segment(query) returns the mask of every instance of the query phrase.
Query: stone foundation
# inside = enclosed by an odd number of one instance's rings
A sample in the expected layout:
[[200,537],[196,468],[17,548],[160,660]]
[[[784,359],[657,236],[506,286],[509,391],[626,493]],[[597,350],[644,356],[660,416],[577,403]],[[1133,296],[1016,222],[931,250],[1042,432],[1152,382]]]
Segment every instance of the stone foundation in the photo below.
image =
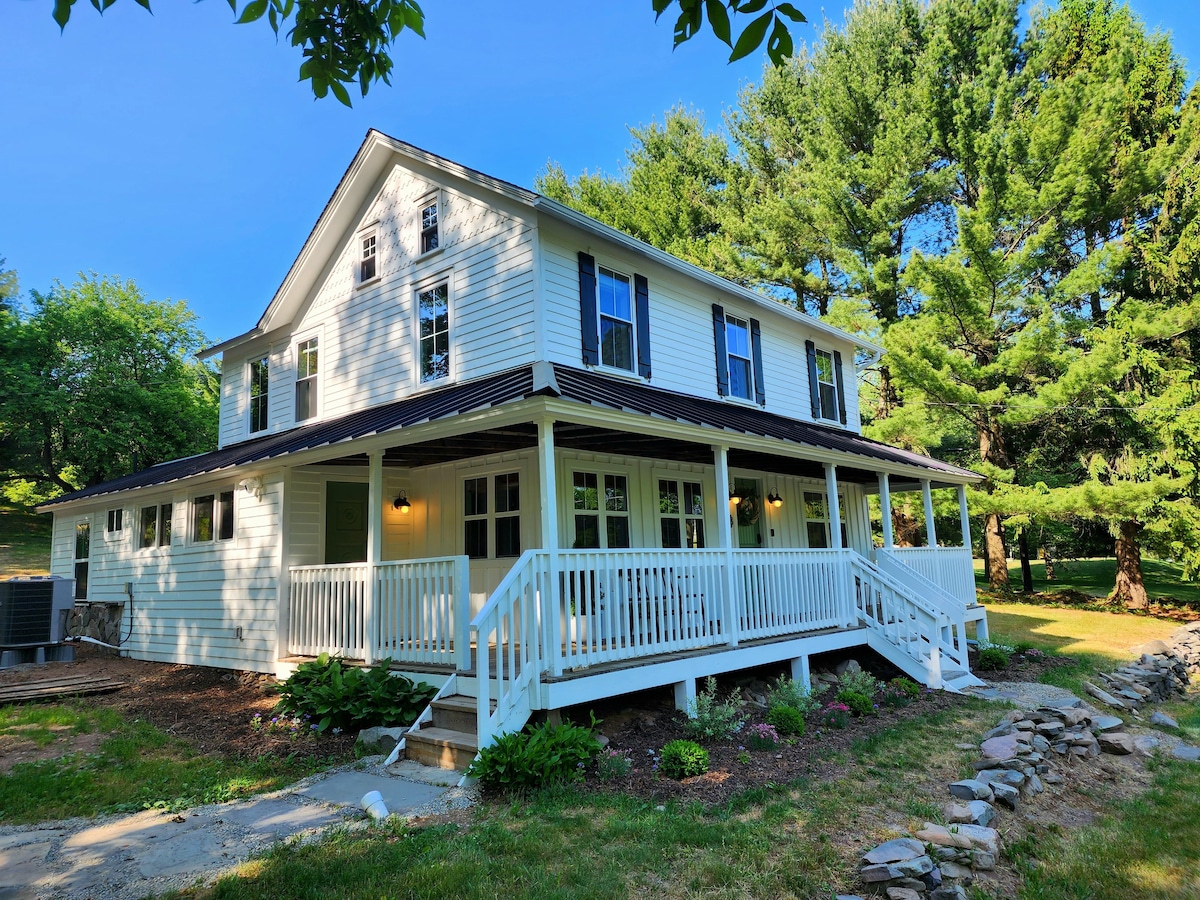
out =
[[107,644],[118,645],[123,634],[122,625],[125,604],[121,602],[77,602],[68,618],[67,629],[69,637],[88,637]]

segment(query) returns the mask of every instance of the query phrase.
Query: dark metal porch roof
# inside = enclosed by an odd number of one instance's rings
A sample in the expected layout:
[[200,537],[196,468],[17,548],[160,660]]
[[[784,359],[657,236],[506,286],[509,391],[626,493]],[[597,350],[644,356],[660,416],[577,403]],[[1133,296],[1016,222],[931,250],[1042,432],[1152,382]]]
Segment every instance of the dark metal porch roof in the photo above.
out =
[[186,478],[274,459],[302,451],[349,442],[358,439],[542,395],[597,407],[603,407],[720,430],[728,435],[741,434],[780,440],[796,445],[855,455],[864,461],[887,462],[928,471],[932,476],[947,475],[957,480],[976,479],[978,475],[960,467],[889,446],[840,429],[796,420],[732,403],[693,397],[565,366],[553,366],[554,384],[534,374],[544,363],[511,370],[346,415],[339,418],[237,443],[208,453],[172,461],[63,496],[39,507],[45,510],[64,503],[131,489],[163,485]]

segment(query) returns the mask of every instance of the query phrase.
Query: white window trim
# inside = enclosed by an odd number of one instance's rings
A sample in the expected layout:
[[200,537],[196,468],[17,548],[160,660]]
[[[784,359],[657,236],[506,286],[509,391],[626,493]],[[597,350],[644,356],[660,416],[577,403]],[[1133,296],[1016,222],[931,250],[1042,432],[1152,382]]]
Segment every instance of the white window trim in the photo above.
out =
[[[325,416],[325,410],[323,386],[324,376],[328,359],[328,351],[323,328],[301,334],[293,341],[291,348],[291,386],[289,398],[291,418],[294,425],[309,424],[321,421]],[[301,345],[315,339],[318,343],[318,369],[315,378],[315,392],[316,414],[302,420],[297,419],[295,404],[297,386],[301,380],[298,376]]]
[[[832,388],[833,400],[831,415],[826,415],[822,407],[820,418],[821,420],[840,424],[839,405],[835,356],[834,351],[824,349],[820,347],[815,347],[816,361],[816,369],[818,374],[817,395],[820,402],[820,389],[822,385],[828,385]],[[822,355],[828,357],[832,376],[832,382],[825,382],[820,380],[820,359]]]
[[[204,548],[218,546],[233,546],[237,544],[239,515],[241,511],[236,484],[221,484],[196,490],[189,494],[186,506],[186,517],[185,522],[186,534],[184,542],[186,546],[194,548]],[[195,505],[198,498],[213,496],[213,539],[202,541],[195,538]],[[233,535],[229,538],[220,538],[218,508],[220,493],[232,492],[233,518]],[[174,537],[174,527],[171,535]]]
[[[355,288],[367,287],[375,284],[380,281],[382,274],[382,237],[379,220],[375,220],[359,229],[356,233],[353,248],[352,258],[353,270],[353,281]],[[361,279],[361,264],[363,260],[362,253],[363,243],[371,237],[375,238],[375,273],[370,279]]]
[[[111,507],[105,509],[103,516],[103,529],[104,540],[109,543],[114,543],[119,541],[125,536],[129,522],[128,510],[123,507]],[[115,530],[109,530],[108,526],[109,514],[115,511],[121,512],[122,528]]]
[[[729,380],[729,391],[726,399],[758,406],[755,400],[757,386],[755,382],[753,336],[749,319],[727,312],[725,314],[725,339],[726,369]],[[733,382],[732,369],[729,361],[734,358],[746,361],[748,373],[749,397],[743,397],[733,394]],[[730,339],[729,326],[731,320],[743,325],[747,336],[747,347],[748,357],[733,353],[730,347]]]
[[[445,244],[445,199],[443,190],[439,188],[424,195],[417,201],[415,209],[415,234],[414,257],[422,261],[430,259],[443,252]],[[423,210],[433,203],[437,205],[437,225],[438,247],[423,252],[421,248],[423,227]]]
[[[632,379],[645,384],[647,380],[639,374],[638,359],[638,329],[636,287],[633,274],[622,271],[618,268],[602,264],[597,260],[595,264],[595,307],[596,311],[595,328],[597,343],[597,364],[589,368],[609,374]],[[603,360],[602,321],[605,315],[602,311],[600,288],[602,270],[606,270],[614,275],[627,279],[629,284],[630,316],[629,323],[631,331],[631,369],[625,369],[607,364]],[[617,321],[623,321],[610,316]]]
[[[456,355],[456,334],[455,299],[453,269],[447,269],[416,282],[411,292],[412,302],[412,333],[413,337],[412,350],[412,382],[414,391],[443,387],[457,378]],[[420,294],[437,287],[445,283],[446,289],[448,348],[447,375],[426,381],[422,379]]]
[[[245,395],[246,399],[245,424],[247,435],[260,435],[265,434],[271,430],[271,415],[270,406],[272,390],[272,370],[275,368],[269,350],[259,354],[255,354],[248,358],[245,365]],[[253,388],[253,365],[265,359],[267,363],[267,406],[265,418],[266,424],[263,428],[257,431],[253,429],[253,397],[251,392]]]

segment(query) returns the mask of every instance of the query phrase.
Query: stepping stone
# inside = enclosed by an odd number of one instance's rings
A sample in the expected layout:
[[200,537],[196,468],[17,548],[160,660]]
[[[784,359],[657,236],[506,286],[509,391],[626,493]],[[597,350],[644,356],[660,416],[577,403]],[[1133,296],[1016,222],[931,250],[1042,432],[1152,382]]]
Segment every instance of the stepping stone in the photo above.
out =
[[1139,752],[1148,755],[1162,743],[1160,738],[1150,735],[1134,737],[1134,747]]

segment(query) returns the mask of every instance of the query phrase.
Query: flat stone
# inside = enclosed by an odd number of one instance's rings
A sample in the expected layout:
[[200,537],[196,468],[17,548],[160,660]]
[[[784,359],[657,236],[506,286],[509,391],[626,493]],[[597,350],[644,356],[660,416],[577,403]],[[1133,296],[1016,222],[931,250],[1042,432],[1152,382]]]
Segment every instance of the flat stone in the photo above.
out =
[[[0,885],[0,898],[7,900],[11,896],[14,900],[44,896],[36,887],[46,879],[47,873],[46,859],[54,845],[54,841],[45,837],[46,833],[36,833],[40,840],[9,844],[0,850],[0,871],[4,887]],[[34,835],[24,834],[20,837],[31,837]]]
[[1054,773],[1047,773],[1043,779],[1046,784],[1059,784],[1064,781],[1063,777]]
[[933,863],[931,858],[927,855],[923,855],[916,858],[903,861],[892,864],[891,868],[897,870],[901,875],[915,878],[929,873],[933,868]]
[[976,850],[972,854],[972,867],[979,870],[993,870],[995,867],[996,858],[994,854],[988,852]]
[[925,854],[925,848],[921,842],[912,838],[898,838],[886,842],[877,846],[863,855],[860,860],[867,865],[886,864],[905,861],[916,858]]
[[1010,721],[1003,721],[992,729],[984,733],[982,740],[985,741],[998,737],[1002,737],[1010,735],[1016,731],[1015,724]]
[[1108,753],[1118,755],[1126,755],[1133,752],[1134,746],[1132,738],[1126,732],[1107,732],[1099,735],[1099,744],[1102,751]]
[[947,878],[958,879],[967,878],[973,874],[972,868],[967,865],[955,862],[948,861],[941,864],[942,875]]
[[921,900],[921,894],[917,891],[909,888],[890,886],[886,890],[886,895],[889,900]]
[[1044,792],[1044,787],[1040,778],[1035,772],[1027,776],[1026,789],[1033,794],[1039,794]]
[[954,885],[944,885],[929,895],[929,900],[967,900],[967,894],[965,890],[961,885],[956,884]]
[[892,880],[895,876],[891,866],[887,864],[874,864],[863,867],[860,872],[860,876],[865,883],[871,884],[888,881]]
[[1010,758],[1019,755],[1021,744],[1014,733],[991,738],[983,741],[980,746],[983,756],[990,759],[1001,760]]
[[1159,711],[1154,711],[1149,718],[1149,723],[1153,725],[1157,725],[1175,729],[1179,728],[1178,722],[1171,717]]
[[971,812],[971,816],[970,823],[979,826],[987,827],[995,818],[996,814],[993,806],[988,802],[981,800],[971,801],[968,806]]
[[1176,758],[1185,761],[1200,762],[1200,747],[1193,746],[1181,743],[1173,748],[1172,755]]
[[1066,729],[1062,722],[1055,721],[1038,724],[1037,729],[1038,733],[1048,739],[1052,739],[1063,733]]
[[1066,727],[1071,727],[1081,724],[1089,718],[1087,712],[1078,708],[1062,707],[1055,710]]
[[[972,812],[970,806],[964,804],[954,803],[948,803],[943,806],[943,816],[948,823],[965,823],[973,821]],[[971,801],[974,802],[985,802],[983,801]]]
[[1140,655],[1168,654],[1172,652],[1171,647],[1161,640],[1155,640],[1150,641],[1135,648],[1133,652]]
[[975,779],[965,779],[948,785],[952,796],[958,799],[969,800],[990,800],[993,795],[991,788],[987,785]]
[[1032,737],[1031,744],[1036,751],[1044,753],[1050,750],[1051,742],[1044,736],[1039,734]]
[[960,825],[956,827],[958,834],[966,836],[971,842],[974,849],[981,850],[997,855],[999,854],[999,836],[995,829],[974,825]]
[[1026,780],[1022,771],[1007,769],[994,769],[979,772],[976,780],[992,786],[994,791],[996,784],[1002,784],[1016,788],[1020,788]]
[[1005,783],[996,782],[991,785],[994,792],[994,798],[996,802],[1015,811],[1020,794],[1017,788]]
[[1084,682],[1084,688],[1090,695],[1109,706],[1124,709],[1129,707],[1128,703],[1118,698],[1089,682]]
[[1024,719],[1015,723],[1014,724],[1014,728],[1019,731],[1034,731],[1037,727],[1036,723],[1029,719]]
[[915,832],[914,837],[920,841],[942,847],[952,847],[964,849],[970,849],[972,845],[969,839],[960,836],[946,827],[927,822],[922,829]]

